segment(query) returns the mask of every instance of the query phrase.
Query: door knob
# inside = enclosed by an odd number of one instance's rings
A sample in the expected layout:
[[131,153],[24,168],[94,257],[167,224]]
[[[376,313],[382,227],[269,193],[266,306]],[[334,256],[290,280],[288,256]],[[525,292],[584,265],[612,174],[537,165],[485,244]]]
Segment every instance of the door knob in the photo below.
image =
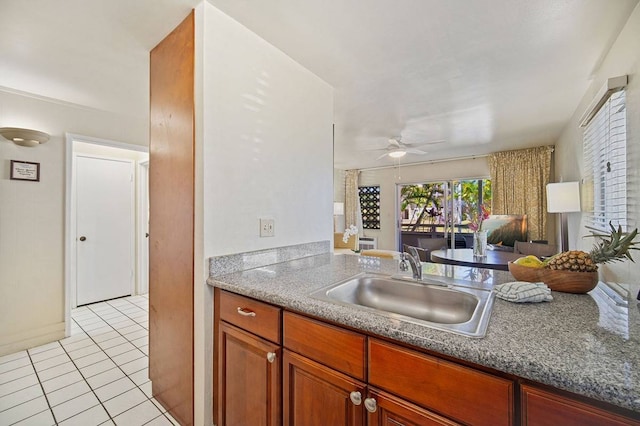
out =
[[81,241],[85,241],[86,239],[86,237],[84,236],[82,236],[78,239]]

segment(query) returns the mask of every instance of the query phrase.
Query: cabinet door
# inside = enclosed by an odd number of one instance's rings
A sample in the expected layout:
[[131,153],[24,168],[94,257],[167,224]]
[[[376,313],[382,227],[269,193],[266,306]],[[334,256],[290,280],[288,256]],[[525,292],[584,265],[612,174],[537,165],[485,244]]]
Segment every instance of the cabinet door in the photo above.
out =
[[602,426],[607,425],[616,426],[640,424],[640,420],[627,418],[589,405],[581,402],[527,385],[521,385],[521,392],[523,425],[538,426],[553,426],[557,425],[570,426]]
[[347,425],[360,426],[364,424],[364,409],[362,403],[365,396],[365,388],[364,384],[345,375],[285,349],[283,356],[284,377],[283,382],[284,426],[336,426]]
[[370,387],[364,406],[367,410],[367,426],[454,426],[459,424],[413,404],[389,394]]
[[219,400],[218,424],[226,426],[263,425],[277,426],[281,424],[281,350],[279,346],[239,329],[224,322],[220,322],[218,354],[219,382],[218,396]]

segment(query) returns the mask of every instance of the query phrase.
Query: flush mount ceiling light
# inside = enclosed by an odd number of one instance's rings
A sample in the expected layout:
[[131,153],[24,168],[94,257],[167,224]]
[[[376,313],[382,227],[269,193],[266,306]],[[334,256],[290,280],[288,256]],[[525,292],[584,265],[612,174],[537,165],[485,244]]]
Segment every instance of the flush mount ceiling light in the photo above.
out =
[[28,129],[3,127],[5,128],[0,128],[0,135],[18,145],[28,147],[34,147],[47,142],[50,136],[44,132]]
[[406,155],[407,153],[405,150],[399,149],[398,150],[390,151],[388,154],[389,157],[394,158],[400,158]]

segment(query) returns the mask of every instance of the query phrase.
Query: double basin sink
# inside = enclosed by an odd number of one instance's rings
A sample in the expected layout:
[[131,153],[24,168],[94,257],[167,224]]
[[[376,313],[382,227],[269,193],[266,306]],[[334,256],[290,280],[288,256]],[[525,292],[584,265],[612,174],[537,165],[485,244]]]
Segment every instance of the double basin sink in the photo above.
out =
[[425,278],[419,281],[404,276],[398,277],[373,274],[360,274],[348,280],[314,292],[310,296],[329,302],[368,310],[393,319],[418,324],[432,328],[472,337],[484,337],[493,305],[494,297],[493,291],[448,283],[445,279]]

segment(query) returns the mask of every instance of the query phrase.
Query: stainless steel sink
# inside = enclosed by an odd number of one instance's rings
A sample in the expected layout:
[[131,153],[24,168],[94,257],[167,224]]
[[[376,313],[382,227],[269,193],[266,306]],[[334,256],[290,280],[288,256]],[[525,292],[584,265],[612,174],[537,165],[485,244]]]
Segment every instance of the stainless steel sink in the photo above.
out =
[[473,337],[483,337],[486,331],[494,298],[492,291],[459,286],[449,285],[443,279],[433,280],[426,278],[421,281],[408,280],[370,274],[363,274],[312,293],[312,297],[347,306],[353,306],[374,311],[385,316],[434,328]]

